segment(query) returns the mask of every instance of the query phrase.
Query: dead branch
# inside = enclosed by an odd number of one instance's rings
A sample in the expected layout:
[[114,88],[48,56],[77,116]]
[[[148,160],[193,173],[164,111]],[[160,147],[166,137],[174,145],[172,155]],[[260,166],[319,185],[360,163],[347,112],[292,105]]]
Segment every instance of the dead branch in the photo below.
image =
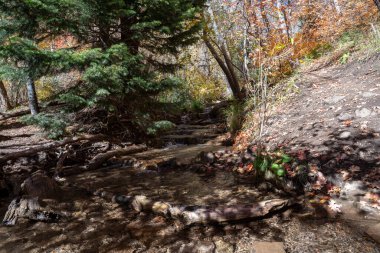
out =
[[4,163],[8,161],[18,159],[16,158],[31,156],[43,151],[45,151],[67,145],[72,143],[84,141],[98,141],[107,139],[107,136],[103,135],[81,135],[83,136],[71,137],[67,138],[62,141],[56,141],[44,144],[40,146],[24,150],[19,151],[9,154],[0,157],[0,164]]
[[145,145],[135,145],[122,149],[112,150],[105,153],[102,153],[95,156],[89,163],[88,168],[89,170],[93,170],[98,168],[104,163],[111,158],[129,155],[147,150],[147,146]]

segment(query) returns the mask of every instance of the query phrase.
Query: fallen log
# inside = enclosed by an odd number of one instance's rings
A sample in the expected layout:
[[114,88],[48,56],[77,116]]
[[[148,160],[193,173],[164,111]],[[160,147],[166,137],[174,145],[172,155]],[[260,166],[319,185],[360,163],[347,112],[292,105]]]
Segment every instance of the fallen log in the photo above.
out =
[[212,207],[203,207],[195,208],[195,210],[182,212],[182,218],[186,224],[201,223],[224,222],[241,220],[255,218],[261,218],[281,210],[288,206],[289,206],[289,201],[280,199],[273,199],[269,200],[251,204],[252,205],[236,205],[223,207],[210,208]]
[[152,212],[156,214],[159,214],[178,219],[188,225],[196,223],[201,223],[205,224],[210,223],[215,223],[228,222],[256,218],[264,218],[269,215],[285,209],[294,203],[290,200],[282,199],[275,199],[263,201],[246,205],[236,205],[212,207],[208,206],[182,206],[178,205],[174,206],[168,203],[160,201],[155,202],[149,199],[145,196],[139,195],[134,197],[119,195],[112,198],[117,203],[130,205],[136,212]]
[[146,145],[135,145],[126,148],[113,150],[103,153],[97,155],[89,162],[88,166],[87,166],[89,170],[93,170],[98,168],[102,166],[102,164],[106,162],[108,160],[114,157],[117,157],[129,155],[148,150]]
[[83,136],[71,137],[67,138],[62,141],[56,141],[44,144],[37,147],[32,148],[15,152],[0,157],[0,164],[12,160],[14,160],[21,157],[25,157],[29,156],[34,155],[40,152],[56,148],[69,144],[82,141],[98,141],[107,139],[107,136],[103,135],[81,135]]
[[24,110],[18,111],[11,113],[0,113],[0,120],[4,120],[15,117],[18,117],[29,114],[30,112],[29,108]]

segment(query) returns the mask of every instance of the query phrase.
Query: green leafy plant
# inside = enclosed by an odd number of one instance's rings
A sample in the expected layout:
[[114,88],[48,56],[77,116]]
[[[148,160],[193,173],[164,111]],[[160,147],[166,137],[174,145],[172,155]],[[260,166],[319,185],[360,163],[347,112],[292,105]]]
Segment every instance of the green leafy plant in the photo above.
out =
[[31,125],[35,125],[41,128],[47,133],[47,137],[53,139],[58,139],[64,136],[66,132],[65,131],[67,124],[65,120],[65,116],[61,114],[57,115],[40,113],[41,114],[35,115],[29,115],[22,117],[20,121],[26,124]]
[[291,166],[289,165],[293,160],[293,158],[281,152],[272,153],[268,153],[263,151],[258,151],[255,156],[254,167],[256,170],[256,175],[261,178],[269,179],[276,178],[283,178],[286,174],[286,167]]
[[347,52],[343,54],[339,60],[340,64],[345,64],[347,63],[349,59],[351,54],[349,53],[351,52]]

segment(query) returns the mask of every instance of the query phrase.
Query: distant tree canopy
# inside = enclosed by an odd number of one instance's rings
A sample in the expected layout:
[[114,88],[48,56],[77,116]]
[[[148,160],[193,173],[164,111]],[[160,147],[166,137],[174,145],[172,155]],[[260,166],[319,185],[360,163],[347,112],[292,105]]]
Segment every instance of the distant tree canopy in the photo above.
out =
[[[176,83],[167,79],[159,78],[156,70],[165,71],[172,71],[176,65],[173,59],[182,48],[198,40],[197,34],[201,24],[200,16],[204,2],[203,0],[76,0],[0,0],[0,74],[2,79],[17,80],[28,84],[28,93],[32,114],[38,114],[38,106],[35,94],[34,81],[40,77],[74,69],[81,71],[83,81],[75,92],[64,96],[67,100],[78,102],[80,107],[96,102],[121,111],[132,100],[156,93]],[[74,45],[51,48],[47,42],[69,37],[74,39]]]

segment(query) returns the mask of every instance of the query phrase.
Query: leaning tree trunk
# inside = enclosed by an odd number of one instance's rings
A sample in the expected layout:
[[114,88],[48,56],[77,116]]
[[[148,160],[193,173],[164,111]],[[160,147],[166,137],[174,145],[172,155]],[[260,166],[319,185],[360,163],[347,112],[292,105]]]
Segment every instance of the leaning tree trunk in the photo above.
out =
[[39,109],[37,96],[36,93],[34,80],[30,77],[28,77],[27,82],[27,88],[29,104],[29,107],[32,115],[36,115],[39,113]]
[[1,107],[2,111],[6,111],[12,108],[11,107],[11,106],[7,92],[4,84],[3,81],[0,80],[0,109]]
[[374,0],[374,2],[378,9],[380,10],[380,0]]

